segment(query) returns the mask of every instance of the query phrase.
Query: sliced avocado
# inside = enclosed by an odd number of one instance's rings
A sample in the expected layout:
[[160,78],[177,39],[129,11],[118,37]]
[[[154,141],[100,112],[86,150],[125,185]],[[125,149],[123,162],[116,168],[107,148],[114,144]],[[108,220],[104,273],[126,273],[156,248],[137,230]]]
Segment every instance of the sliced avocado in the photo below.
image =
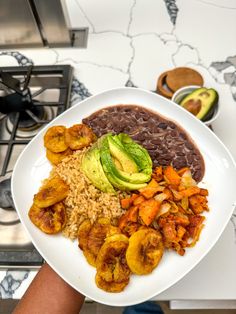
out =
[[100,151],[96,144],[94,144],[86,153],[83,157],[81,166],[82,170],[85,174],[95,186],[104,192],[115,194],[115,191],[112,185],[107,178],[103,170],[103,168],[100,161]]
[[117,159],[113,157],[112,156],[112,160],[114,164],[118,170],[123,170],[122,166],[118,159]]
[[113,139],[119,146],[123,146],[118,135],[113,135],[112,137]]
[[211,88],[212,89],[203,88],[199,88],[194,91],[186,96],[180,103],[180,105],[197,117],[199,119],[203,121],[205,121],[211,118],[213,114],[219,98],[217,91]]
[[150,181],[151,177],[151,175],[142,172],[136,173],[128,173],[118,169],[117,170],[119,178],[125,181],[127,181],[131,183],[144,183]]
[[118,136],[121,142],[125,149],[132,157],[135,161],[139,168],[139,171],[151,175],[152,171],[152,161],[147,150],[143,147],[132,140],[128,135],[124,133],[120,133]]
[[107,177],[112,184],[114,186],[121,190],[125,191],[129,190],[130,191],[138,190],[145,187],[148,184],[146,183],[130,183],[126,181],[124,181],[113,175],[113,173],[108,171],[108,173],[106,173]]
[[118,159],[124,171],[130,173],[134,173],[139,172],[138,166],[137,165],[133,158],[129,155],[123,147],[116,142],[111,135],[108,135],[107,138],[109,146],[109,149],[111,154],[114,158]]
[[[99,144],[101,157],[101,161],[104,172],[111,184],[121,190],[137,190],[141,188],[146,186],[146,183],[133,183],[122,180],[120,176],[120,172],[115,166],[112,160],[112,157],[110,151],[109,140],[109,136],[105,136],[102,140],[101,139]],[[135,174],[138,175],[138,173]]]

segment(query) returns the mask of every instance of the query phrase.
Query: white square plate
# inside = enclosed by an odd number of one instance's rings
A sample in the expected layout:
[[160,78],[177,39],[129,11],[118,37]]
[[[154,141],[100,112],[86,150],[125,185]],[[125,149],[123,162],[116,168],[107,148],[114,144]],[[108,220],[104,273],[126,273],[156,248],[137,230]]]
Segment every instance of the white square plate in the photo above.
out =
[[[115,306],[124,306],[142,302],[155,296],[174,284],[189,272],[209,251],[219,238],[232,214],[234,208],[236,196],[236,165],[228,150],[210,129],[184,109],[172,102],[156,94],[136,88],[117,88],[91,97],[79,103],[60,115],[45,127],[28,145],[19,157],[14,169],[12,179],[12,193],[16,209],[22,222],[30,236],[33,243],[43,257],[60,276],[72,286],[86,296],[98,302]],[[205,227],[201,234],[200,240],[194,248],[186,250],[186,254],[182,257],[174,252],[165,252],[160,264],[151,274],[144,276],[131,275],[130,282],[122,293],[108,293],[97,288],[95,281],[95,269],[89,265],[78,247],[77,241],[73,242],[60,235],[47,235],[43,233],[32,224],[28,217],[28,211],[32,203],[33,195],[38,191],[42,180],[48,177],[51,167],[50,163],[46,159],[43,139],[46,129],[54,125],[64,125],[68,127],[81,122],[83,118],[104,107],[118,104],[136,104],[152,110],[172,120],[185,129],[202,153],[205,163],[205,174],[202,181],[209,191],[209,202],[210,212],[206,214]]]

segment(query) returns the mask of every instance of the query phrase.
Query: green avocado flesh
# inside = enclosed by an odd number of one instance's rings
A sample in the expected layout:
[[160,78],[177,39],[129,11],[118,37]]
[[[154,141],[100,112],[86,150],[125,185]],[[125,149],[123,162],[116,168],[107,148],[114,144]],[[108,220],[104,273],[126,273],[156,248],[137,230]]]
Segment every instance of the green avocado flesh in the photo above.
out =
[[118,159],[122,167],[125,172],[133,173],[138,172],[138,168],[135,162],[131,156],[126,152],[124,148],[115,141],[111,135],[109,135],[107,136],[109,147],[109,149],[111,154],[114,158]]
[[216,104],[218,103],[218,94],[216,90],[212,89],[203,88],[199,88],[194,91],[185,97],[180,103],[180,105],[193,114],[199,119],[203,121],[205,121],[211,118],[214,112]]
[[104,192],[115,194],[115,191],[112,185],[107,178],[105,174],[102,166],[100,160],[100,151],[95,143],[88,151],[87,151],[82,160],[82,170],[85,174],[95,186]]
[[82,161],[82,169],[87,177],[88,177],[95,186],[103,191],[110,193],[115,193],[114,187],[121,190],[137,190],[146,186],[148,181],[151,179],[152,167],[152,161],[149,155],[145,149],[136,143],[126,134],[113,135],[109,133],[100,137],[96,143],[87,151]]

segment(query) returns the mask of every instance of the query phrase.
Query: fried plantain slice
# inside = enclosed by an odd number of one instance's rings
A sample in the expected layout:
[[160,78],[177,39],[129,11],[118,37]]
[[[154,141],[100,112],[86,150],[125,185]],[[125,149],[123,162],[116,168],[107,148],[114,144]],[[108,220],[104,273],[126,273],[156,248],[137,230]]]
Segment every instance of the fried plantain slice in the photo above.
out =
[[46,156],[49,161],[53,164],[56,165],[60,163],[64,158],[72,154],[72,150],[69,148],[68,147],[65,151],[58,153],[52,152],[51,150],[47,149],[46,150]]
[[88,244],[88,237],[92,227],[92,225],[89,219],[87,219],[83,221],[83,222],[79,227],[78,233],[79,247],[83,252],[84,255],[87,261],[90,265],[95,267],[96,262],[96,258],[89,250],[87,246]]
[[121,234],[116,234],[107,238],[98,253],[96,263],[97,272],[102,279],[108,283],[112,283],[113,282],[117,283],[128,282],[130,274],[130,270],[127,264],[126,259],[126,251],[129,244],[129,239],[125,235]]
[[161,235],[158,231],[150,228],[145,228],[139,230],[132,235],[129,240],[129,244],[128,248],[126,252],[126,257],[127,263],[129,267],[132,272],[138,275],[142,275],[151,273],[161,260],[163,254],[164,248]]
[[89,233],[92,227],[92,225],[89,219],[87,219],[83,221],[79,227],[78,232],[78,237],[79,243],[78,245],[81,250],[85,250],[87,247],[87,241]]
[[49,128],[45,134],[44,137],[44,146],[51,151],[55,153],[57,153],[65,151],[68,147],[68,146],[65,142],[65,135],[66,127],[64,126],[54,126],[50,128]]
[[53,177],[52,179],[48,180],[46,184],[42,186],[42,187],[38,193],[34,195],[34,201],[35,205],[41,208],[45,208],[63,200],[67,196],[69,189],[69,187],[65,184],[63,180],[58,177]]
[[107,282],[101,277],[99,273],[97,273],[95,279],[95,280],[97,287],[107,292],[115,293],[123,291],[126,286],[127,286],[129,282],[129,277],[126,281],[120,282]]
[[86,220],[80,225],[78,235],[79,245],[80,249],[82,249],[85,256],[89,264],[95,267],[96,265],[96,259],[99,251],[104,242],[106,237],[113,234],[117,233],[121,233],[120,232],[119,228],[115,227],[110,224],[110,220],[106,218],[100,218],[92,225],[88,219]]
[[66,212],[64,204],[61,202],[59,202],[47,208],[41,208],[37,206],[34,202],[30,209],[28,215],[33,224],[45,233],[50,234],[54,234],[60,232],[64,227],[66,223]]
[[68,146],[73,150],[82,149],[80,148],[86,147],[92,143],[95,139],[95,135],[91,129],[86,125],[82,124],[77,124],[65,130],[65,141]]

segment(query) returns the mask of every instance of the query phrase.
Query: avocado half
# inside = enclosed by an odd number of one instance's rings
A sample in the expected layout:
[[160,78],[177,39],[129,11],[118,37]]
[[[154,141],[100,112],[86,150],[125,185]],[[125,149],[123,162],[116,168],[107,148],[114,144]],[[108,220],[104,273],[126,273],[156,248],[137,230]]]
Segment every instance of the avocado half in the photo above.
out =
[[181,106],[190,112],[194,115],[199,119],[203,121],[207,121],[208,120],[213,116],[215,108],[218,102],[219,97],[217,91],[211,88],[209,89],[202,87],[204,88],[199,88],[194,91],[186,96],[180,103]]

